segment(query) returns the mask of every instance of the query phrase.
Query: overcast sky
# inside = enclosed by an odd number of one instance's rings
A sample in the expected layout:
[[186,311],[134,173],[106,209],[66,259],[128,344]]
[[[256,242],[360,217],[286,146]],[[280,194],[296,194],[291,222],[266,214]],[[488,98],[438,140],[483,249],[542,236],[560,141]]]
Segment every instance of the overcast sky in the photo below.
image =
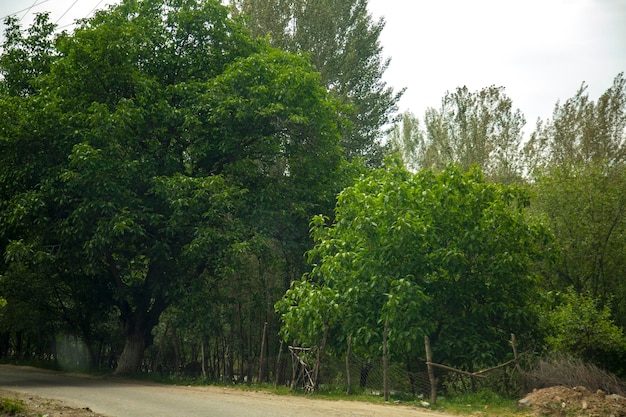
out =
[[[609,87],[617,74],[626,71],[626,0],[368,0],[373,18],[385,17],[386,26],[381,38],[385,56],[393,58],[384,80],[397,89],[408,88],[400,104],[402,110],[410,110],[421,119],[427,107],[438,107],[444,93],[465,85],[473,91],[492,85],[504,86],[515,107],[521,108],[527,120],[526,133],[533,129],[537,117],[550,118],[555,102],[573,96],[584,80],[588,84],[591,97],[595,99]],[[75,19],[87,16],[95,9],[111,4],[115,0],[0,0],[0,18],[13,12],[27,26],[36,12],[50,11],[52,21],[67,29]]]
[[516,107],[521,109],[528,122],[526,131],[533,130],[537,116],[544,119],[550,117],[557,99],[563,101],[575,94],[584,80],[589,86],[590,96],[595,99],[610,87],[617,73],[626,71],[626,0],[369,0],[373,16],[384,16],[387,23],[381,39],[385,52],[392,60],[386,79],[391,85],[408,87],[400,107],[413,111],[421,119],[426,107],[438,107],[444,93],[465,85],[473,91],[492,85],[503,86]]

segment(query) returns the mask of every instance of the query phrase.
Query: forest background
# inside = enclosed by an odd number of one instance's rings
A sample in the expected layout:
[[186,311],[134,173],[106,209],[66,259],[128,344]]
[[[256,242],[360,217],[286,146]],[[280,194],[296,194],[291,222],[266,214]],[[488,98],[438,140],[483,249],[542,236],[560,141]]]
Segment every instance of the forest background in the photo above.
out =
[[624,376],[626,309],[626,178],[625,173],[626,81],[621,73],[601,97],[591,101],[584,85],[568,100],[555,104],[552,118],[539,121],[529,139],[521,137],[526,121],[501,86],[472,91],[462,86],[448,93],[420,119],[410,113],[396,114],[401,91],[394,91],[382,79],[388,65],[378,39],[385,22],[371,20],[365,0],[316,2],[302,0],[234,1],[228,8],[216,1],[148,0],[125,1],[88,19],[71,33],[57,34],[44,14],[24,32],[15,18],[8,18],[0,66],[2,76],[0,92],[0,248],[0,358],[62,362],[62,352],[71,352],[71,362],[94,368],[114,368],[117,374],[144,372],[179,373],[198,366],[209,379],[241,382],[269,378],[270,372],[259,371],[261,359],[278,358],[285,342],[340,357],[348,350],[367,360],[379,357],[388,343],[391,357],[410,370],[424,365],[423,335],[432,338],[434,355],[446,364],[473,370],[510,360],[509,336],[518,334],[522,350],[537,355],[560,353],[576,356]]

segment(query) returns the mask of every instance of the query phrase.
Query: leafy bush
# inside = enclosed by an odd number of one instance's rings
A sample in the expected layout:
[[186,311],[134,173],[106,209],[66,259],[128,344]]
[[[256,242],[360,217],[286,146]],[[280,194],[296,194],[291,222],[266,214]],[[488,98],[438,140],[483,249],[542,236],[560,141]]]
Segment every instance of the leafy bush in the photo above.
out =
[[588,295],[578,294],[571,289],[561,295],[561,303],[546,316],[548,334],[546,341],[550,352],[554,354],[564,354],[592,362],[610,369],[615,370],[616,363],[620,363],[619,358],[624,356],[626,352],[626,339],[621,328],[615,325],[611,318],[610,305],[599,306],[596,299]]

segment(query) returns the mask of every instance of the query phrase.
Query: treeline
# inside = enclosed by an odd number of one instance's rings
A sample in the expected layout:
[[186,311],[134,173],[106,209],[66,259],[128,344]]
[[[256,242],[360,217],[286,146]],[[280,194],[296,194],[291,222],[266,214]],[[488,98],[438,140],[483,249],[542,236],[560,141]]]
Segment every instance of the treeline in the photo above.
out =
[[388,160],[384,167],[368,172],[339,194],[333,217],[315,216],[311,226],[316,245],[308,254],[312,271],[294,283],[276,307],[283,317],[283,336],[307,346],[320,345],[341,357],[352,348],[368,359],[380,358],[383,351],[390,357],[425,370],[424,336],[432,340],[434,356],[447,365],[471,371],[486,368],[511,359],[508,342],[513,332],[521,340],[522,350],[536,354],[572,355],[624,375],[623,361],[626,351],[623,279],[626,243],[626,174],[624,156],[626,141],[626,81],[620,73],[610,88],[595,102],[589,99],[584,87],[572,98],[555,106],[554,119],[540,123],[526,143],[522,137],[523,118],[500,88],[489,88],[473,94],[463,87],[444,97],[441,109],[428,109],[422,129],[419,120],[407,113],[390,136],[397,160]]
[[407,112],[386,135],[400,96],[381,80],[387,65],[378,38],[385,21],[372,22],[365,0],[309,2],[303,0],[235,1],[228,8],[213,0],[148,0],[122,2],[81,23],[73,33],[57,34],[44,14],[24,33],[15,18],[8,18],[0,70],[0,360],[46,360],[60,365],[115,369],[116,373],[152,372],[164,374],[188,373],[222,381],[281,380],[288,344],[320,348],[328,355],[343,356],[348,348],[366,360],[380,357],[382,346],[409,369],[423,365],[423,335],[429,335],[437,358],[471,371],[508,359],[510,333],[516,333],[524,351],[569,353],[624,374],[626,310],[626,87],[622,73],[597,101],[590,100],[584,86],[571,98],[556,105],[552,118],[539,123],[528,141],[524,141],[525,118],[500,87],[471,92],[463,87],[445,95],[439,108],[429,109],[422,120]]

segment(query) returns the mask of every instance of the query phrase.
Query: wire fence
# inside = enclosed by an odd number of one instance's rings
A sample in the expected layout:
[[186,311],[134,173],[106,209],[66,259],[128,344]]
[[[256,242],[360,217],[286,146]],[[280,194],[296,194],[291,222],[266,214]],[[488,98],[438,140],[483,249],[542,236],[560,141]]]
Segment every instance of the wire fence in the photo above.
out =
[[[382,358],[367,359],[351,354],[346,361],[345,356],[340,358],[330,355],[325,355],[320,362],[317,378],[315,378],[318,351],[314,349],[295,348],[290,346],[286,348],[279,357],[268,358],[262,377],[253,379],[250,383],[261,383],[272,384],[306,392],[314,392],[316,379],[320,392],[343,392],[349,394],[363,393],[383,396],[385,384],[385,371]],[[425,364],[421,370],[409,370],[407,363],[389,362],[387,372],[387,389],[395,395],[427,397],[430,391],[430,385]],[[259,366],[257,360],[254,366]]]
[[515,344],[515,336],[512,334],[511,345],[513,349],[514,358],[501,364],[474,372],[470,372],[431,362],[429,355],[430,348],[428,338],[425,339],[428,354],[426,360],[415,360],[411,362],[386,362],[383,358],[369,359],[353,355],[348,355],[341,358],[326,354],[321,358],[317,349],[292,347],[287,348],[288,354],[274,358],[274,370],[270,369],[271,360],[260,368],[259,377],[256,382],[274,382],[276,386],[286,386],[308,392],[330,392],[361,393],[384,396],[424,398],[436,403],[438,390],[449,393],[475,392],[485,388],[507,396],[515,395],[520,389],[520,380],[521,370]]
[[[354,355],[339,357],[326,355],[322,358],[317,377],[315,377],[318,354],[317,349],[306,349],[287,347],[279,357],[268,358],[260,379],[254,379],[248,383],[261,383],[272,384],[306,392],[314,392],[317,379],[319,392],[326,393],[366,394],[386,397],[385,392],[391,397],[433,400],[433,393],[439,392],[450,393],[476,392],[484,388],[509,396],[516,394],[519,389],[519,370],[513,360],[496,367],[472,374],[461,370],[436,368],[432,367],[434,388],[428,373],[428,362],[420,360],[411,363],[389,361],[386,373],[383,358],[368,359]],[[254,366],[259,366],[257,361]]]

